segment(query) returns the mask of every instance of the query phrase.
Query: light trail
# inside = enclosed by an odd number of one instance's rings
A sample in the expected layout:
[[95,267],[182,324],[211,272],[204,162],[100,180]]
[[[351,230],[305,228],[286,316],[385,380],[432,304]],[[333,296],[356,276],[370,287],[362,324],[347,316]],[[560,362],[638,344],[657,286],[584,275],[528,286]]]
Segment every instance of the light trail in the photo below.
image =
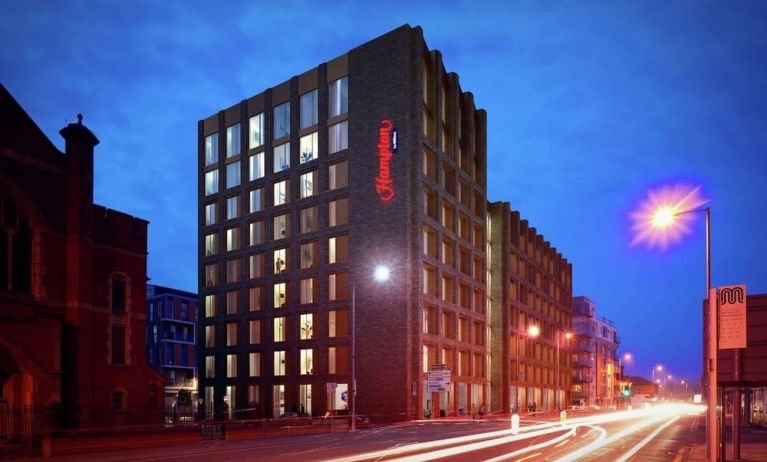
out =
[[[574,426],[571,431],[551,440],[534,445],[500,456],[490,459],[485,460],[484,462],[500,462],[508,460],[523,454],[547,447],[560,442],[560,440],[565,440],[562,442],[565,442],[574,434],[576,430]],[[531,455],[519,460],[523,460],[534,457],[536,455]],[[603,429],[598,429],[603,431]]]
[[678,415],[670,421],[662,425],[645,438],[639,443],[633,447],[615,462],[625,462],[629,460],[632,456],[653,439],[662,431],[681,417]]

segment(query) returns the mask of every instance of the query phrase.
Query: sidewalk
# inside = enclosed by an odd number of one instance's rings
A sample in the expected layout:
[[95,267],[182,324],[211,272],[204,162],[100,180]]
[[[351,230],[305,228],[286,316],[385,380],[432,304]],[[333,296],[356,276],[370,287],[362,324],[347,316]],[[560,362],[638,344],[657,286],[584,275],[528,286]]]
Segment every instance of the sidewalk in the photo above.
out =
[[[740,459],[732,459],[732,451],[731,436],[729,431],[726,436],[727,460],[732,461],[755,462],[763,462],[767,461],[767,429],[756,427],[743,427],[741,430],[741,450]],[[707,461],[706,455],[705,432],[705,428],[696,430],[696,443],[687,449],[686,454],[682,453],[677,461],[686,462],[703,462]]]

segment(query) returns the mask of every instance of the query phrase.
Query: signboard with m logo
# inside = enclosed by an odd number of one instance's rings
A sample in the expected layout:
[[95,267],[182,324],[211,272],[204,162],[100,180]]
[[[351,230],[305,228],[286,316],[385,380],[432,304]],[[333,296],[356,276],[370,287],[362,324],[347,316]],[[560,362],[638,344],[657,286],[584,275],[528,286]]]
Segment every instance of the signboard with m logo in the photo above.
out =
[[746,285],[723,286],[718,288],[719,314],[719,349],[731,349],[746,348],[747,344],[746,297]]

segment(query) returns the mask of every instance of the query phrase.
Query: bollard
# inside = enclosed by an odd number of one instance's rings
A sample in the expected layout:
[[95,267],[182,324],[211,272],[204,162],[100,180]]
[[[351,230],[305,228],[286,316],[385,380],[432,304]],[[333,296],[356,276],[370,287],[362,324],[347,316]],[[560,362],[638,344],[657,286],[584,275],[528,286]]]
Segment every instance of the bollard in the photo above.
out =
[[519,434],[520,419],[519,415],[515,413],[511,415],[511,430],[513,434]]
[[564,410],[563,409],[560,413],[560,422],[565,423],[567,420],[567,412]]

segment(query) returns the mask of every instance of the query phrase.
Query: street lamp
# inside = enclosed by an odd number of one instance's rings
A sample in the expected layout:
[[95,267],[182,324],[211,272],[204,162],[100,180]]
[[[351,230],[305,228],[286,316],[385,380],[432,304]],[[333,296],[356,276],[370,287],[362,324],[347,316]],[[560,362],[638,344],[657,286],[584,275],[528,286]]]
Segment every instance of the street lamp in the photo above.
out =
[[[515,372],[515,380],[517,385],[515,391],[515,400],[514,398],[515,407],[514,411],[518,413],[519,381],[519,353],[520,337],[522,336],[522,332],[518,332],[518,334],[516,337],[516,349]],[[540,333],[540,328],[536,325],[532,325],[527,329],[527,333],[530,338],[536,338]]]
[[[351,384],[350,388],[351,402],[351,432],[356,431],[356,287],[354,279],[351,280],[351,296],[352,314],[351,318],[352,338],[352,345]],[[373,276],[377,282],[384,282],[389,280],[390,276],[390,270],[387,266],[379,265],[374,269]]]
[[654,382],[656,379],[656,370],[657,372],[661,372],[663,371],[663,367],[662,365],[658,365],[654,367],[652,371],[652,378]]
[[[561,406],[560,393],[560,382],[561,378],[560,369],[560,336],[558,331],[556,336],[557,358],[556,357],[557,364],[557,385],[555,400],[557,409],[559,410]],[[564,336],[566,340],[570,340],[572,337],[572,332],[566,332]]]

